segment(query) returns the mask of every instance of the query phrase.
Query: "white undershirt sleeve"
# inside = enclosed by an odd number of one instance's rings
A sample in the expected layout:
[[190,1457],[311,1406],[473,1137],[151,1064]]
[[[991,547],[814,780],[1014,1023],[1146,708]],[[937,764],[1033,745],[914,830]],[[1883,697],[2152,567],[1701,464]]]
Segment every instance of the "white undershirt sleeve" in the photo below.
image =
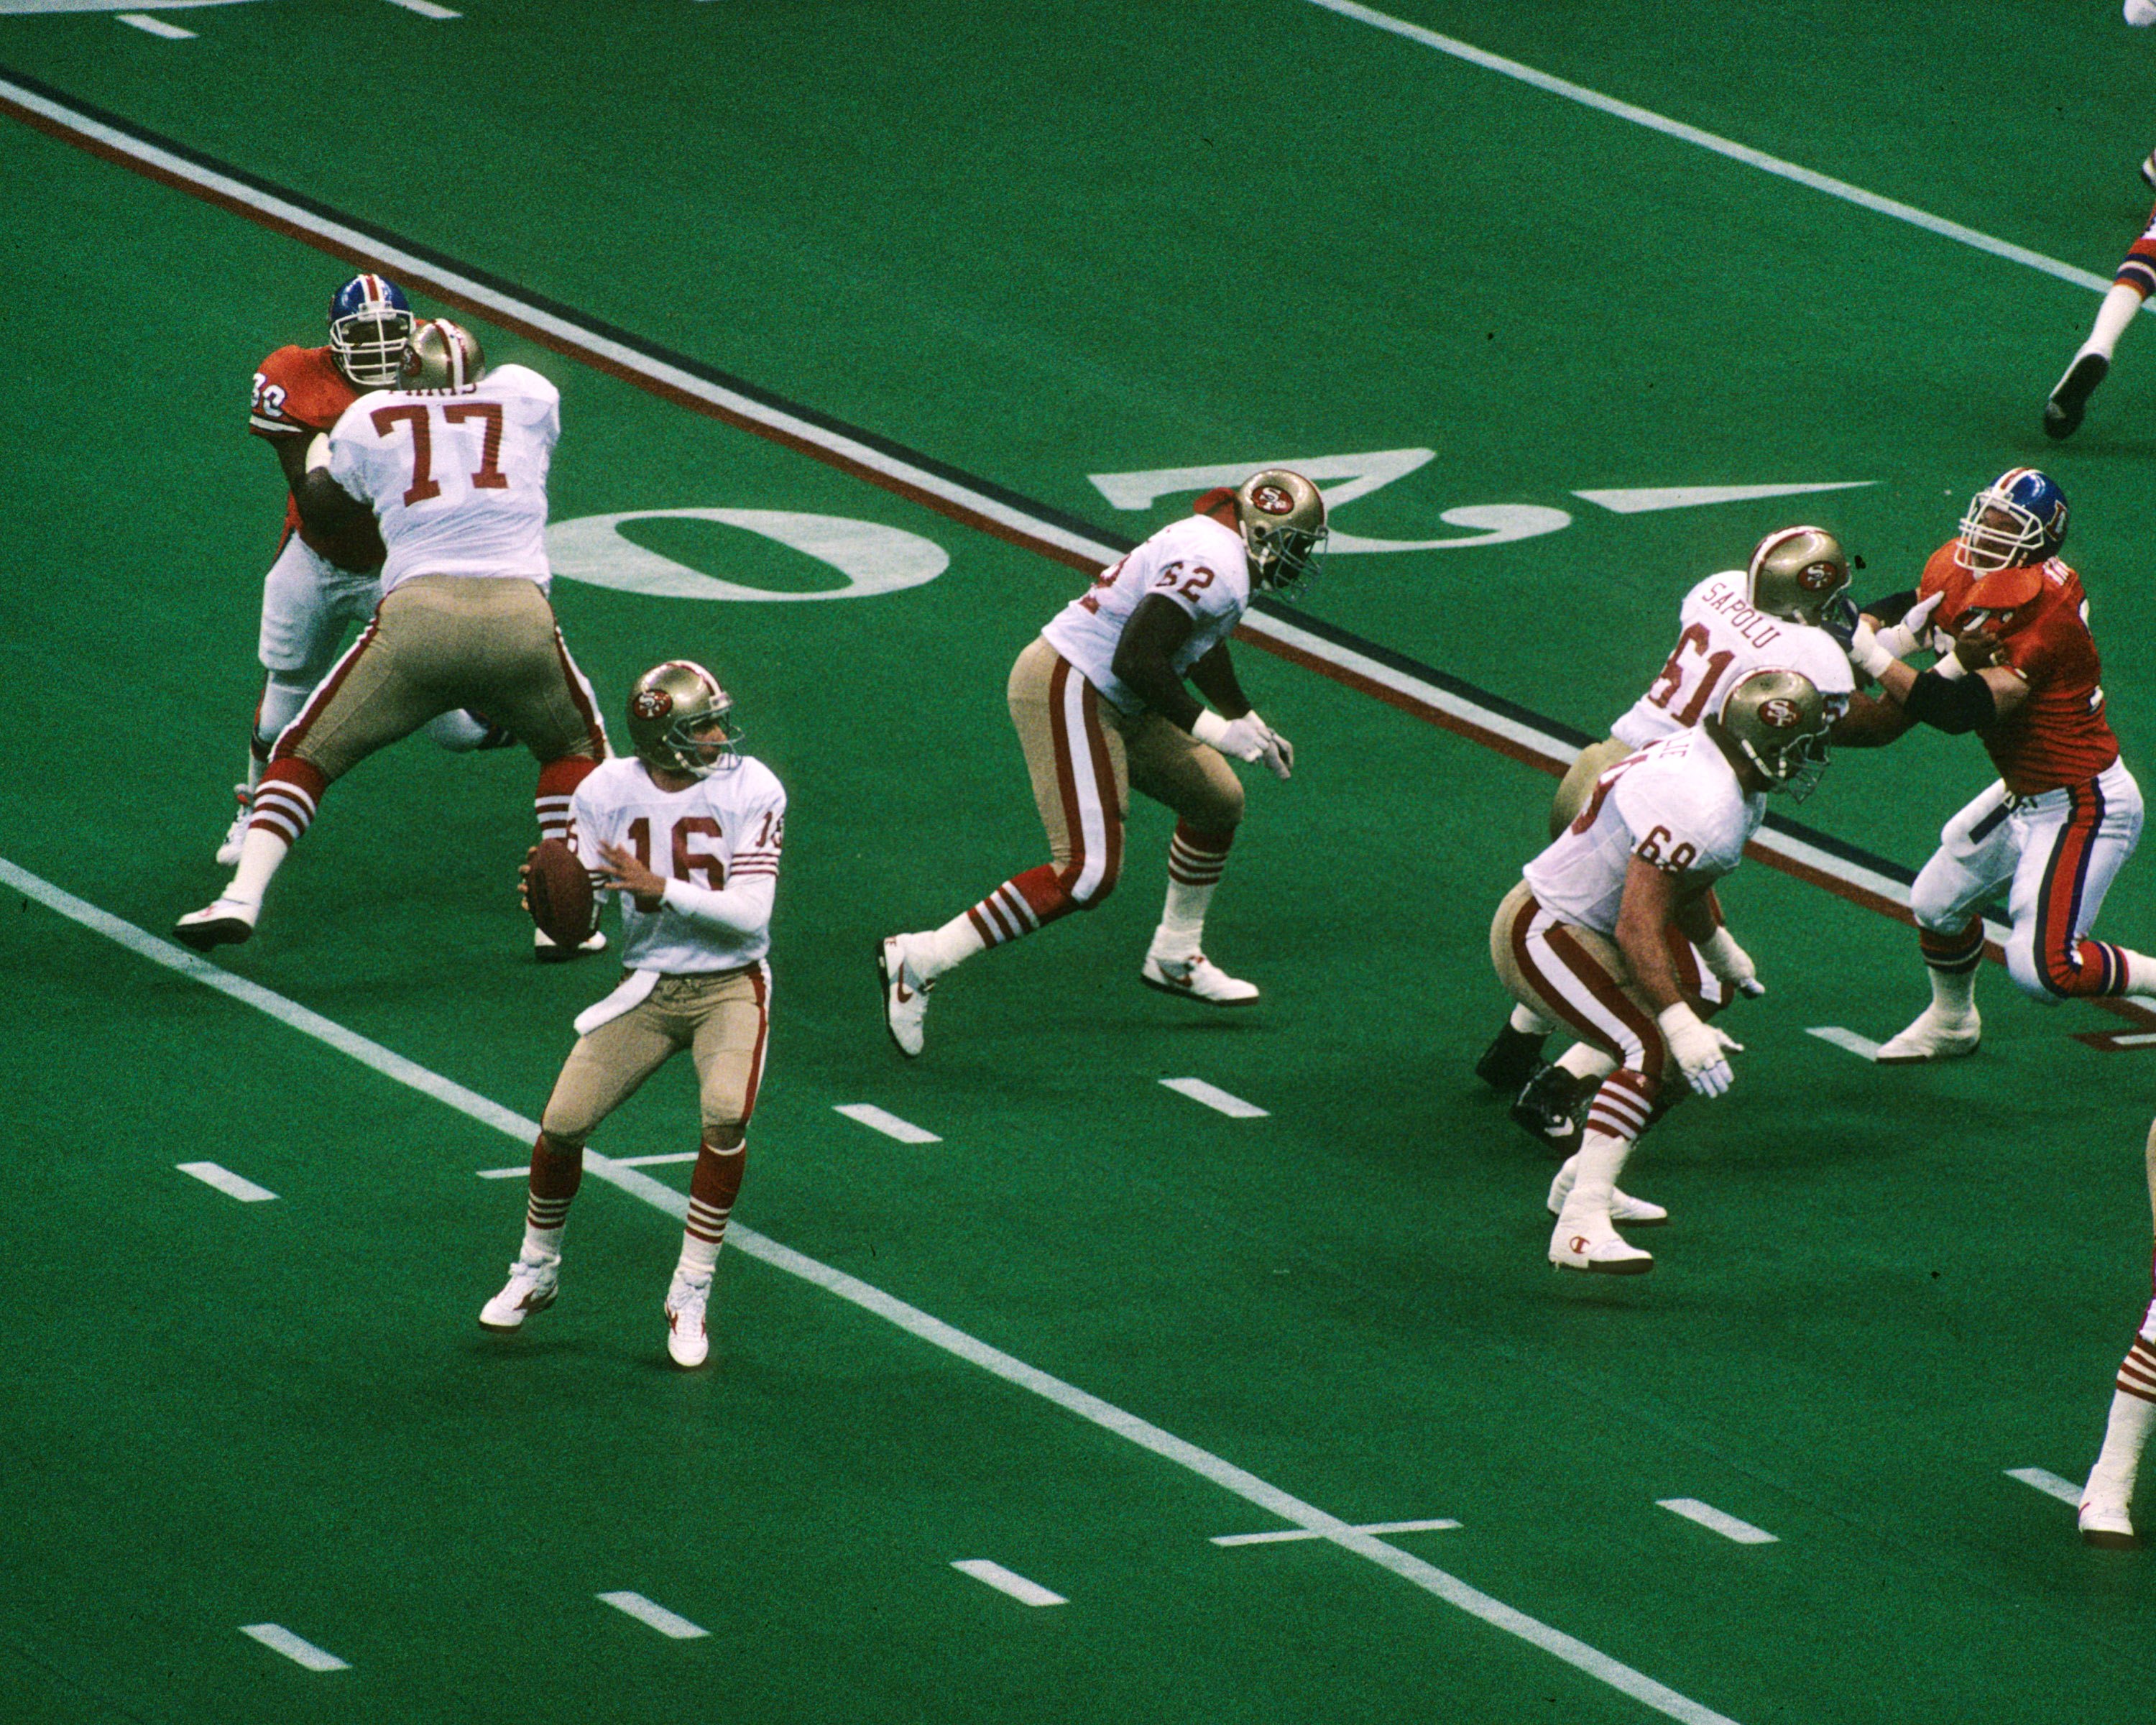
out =
[[741,878],[724,889],[715,890],[673,880],[667,880],[663,897],[664,905],[690,921],[720,928],[737,935],[753,935],[769,923],[775,896],[775,876],[757,873]]

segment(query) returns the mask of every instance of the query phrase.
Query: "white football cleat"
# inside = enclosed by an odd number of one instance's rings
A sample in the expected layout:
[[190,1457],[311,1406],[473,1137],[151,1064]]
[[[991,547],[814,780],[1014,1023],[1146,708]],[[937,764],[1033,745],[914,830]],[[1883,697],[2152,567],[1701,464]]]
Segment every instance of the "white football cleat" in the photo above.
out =
[[557,1299],[559,1257],[535,1262],[521,1256],[511,1265],[510,1277],[503,1290],[484,1305],[477,1320],[482,1327],[499,1332],[511,1332],[519,1329],[528,1314],[546,1309]]
[[916,935],[901,934],[882,939],[877,949],[877,963],[881,983],[888,1032],[901,1053],[908,1059],[918,1057],[924,1045],[924,1022],[928,994],[934,984],[922,980],[910,962]]
[[1559,1216],[1548,1250],[1549,1261],[1555,1266],[1595,1273],[1624,1275],[1647,1273],[1654,1266],[1651,1255],[1627,1243],[1617,1233],[1608,1214],[1568,1209]]
[[208,952],[220,945],[244,943],[251,937],[259,915],[259,906],[221,896],[207,907],[179,917],[172,930],[173,938],[198,952]]
[[1140,972],[1142,983],[1159,991],[1224,1008],[1253,1005],[1261,996],[1256,985],[1228,975],[1200,952],[1176,957],[1164,955],[1157,949],[1149,951]]
[[242,783],[233,787],[238,809],[215,854],[215,860],[221,867],[234,868],[238,865],[244,837],[252,812],[252,789]]
[[2133,1527],[2128,1506],[2123,1502],[2099,1502],[2092,1498],[2080,1505],[2079,1527],[2083,1543],[2094,1547],[2118,1549],[2137,1548],[2141,1543]]
[[[1661,1225],[1667,1222],[1669,1214],[1664,1207],[1626,1194],[1614,1187],[1609,1214],[1612,1223],[1638,1226]],[[1576,1154],[1564,1163],[1555,1178],[1546,1200],[1550,1214],[1559,1216],[1574,1184],[1578,1159]]]
[[1977,1051],[1980,1038],[1980,1016],[1973,1005],[1964,1015],[1950,1015],[1934,1004],[1878,1050],[1874,1062],[1884,1065],[1914,1064],[1966,1056]]
[[671,1360],[682,1368],[693,1368],[704,1364],[709,1352],[706,1317],[711,1277],[693,1278],[676,1269],[666,1297],[665,1311],[669,1328],[667,1348]]
[[552,941],[543,931],[534,928],[534,958],[540,963],[559,963],[572,960],[583,954],[606,951],[608,943],[603,932],[595,932],[578,947],[565,948]]

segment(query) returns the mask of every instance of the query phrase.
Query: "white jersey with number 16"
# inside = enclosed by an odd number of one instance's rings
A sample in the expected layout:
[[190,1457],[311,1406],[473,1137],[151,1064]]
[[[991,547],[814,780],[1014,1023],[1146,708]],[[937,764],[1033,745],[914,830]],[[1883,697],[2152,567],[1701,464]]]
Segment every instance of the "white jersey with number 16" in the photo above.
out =
[[552,577],[545,547],[548,466],[559,432],[559,393],[548,379],[513,362],[495,367],[479,382],[455,390],[377,391],[359,397],[342,413],[331,434],[330,475],[344,490],[373,506],[388,555],[381,583],[385,593],[411,577],[430,574],[519,578],[547,587]]

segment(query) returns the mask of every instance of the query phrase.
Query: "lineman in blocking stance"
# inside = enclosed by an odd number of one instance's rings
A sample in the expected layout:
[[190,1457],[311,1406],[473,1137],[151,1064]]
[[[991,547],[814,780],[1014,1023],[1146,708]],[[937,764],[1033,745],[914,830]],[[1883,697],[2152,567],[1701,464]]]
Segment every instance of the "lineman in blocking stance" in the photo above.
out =
[[602,886],[621,895],[624,983],[574,1020],[578,1035],[546,1106],[531,1163],[525,1239],[506,1284],[479,1315],[483,1327],[511,1332],[556,1299],[563,1224],[581,1178],[583,1147],[598,1124],[675,1053],[689,1050],[698,1076],[701,1128],[682,1247],[665,1301],[670,1358],[684,1368],[701,1365],[708,1354],[707,1307],[715,1266],[746,1163],[745,1137],[762,1074],[769,1021],[769,927],[783,841],[786,793],[763,763],[738,754],[732,701],[706,669],[686,660],[662,663],[636,681],[627,707],[634,756],[609,760],[578,785],[571,805],[570,841]]
[[[1956,534],[1928,559],[1919,589],[1869,606],[1851,645],[1851,660],[1881,685],[1881,696],[1860,701],[1835,728],[1834,741],[1851,747],[1885,744],[1922,721],[1953,734],[1977,732],[2000,778],[1948,821],[1910,895],[1933,999],[1918,1017],[1879,1050],[1880,1065],[1912,1064],[1974,1054],[1982,1029],[1973,993],[1986,938],[1978,906],[2010,881],[2007,969],[2022,992],[2048,1005],[2069,999],[2156,993],[2156,959],[2087,937],[2112,881],[2138,844],[2143,798],[2104,716],[2100,666],[2079,575],[2057,557],[2067,529],[2067,503],[2052,480],[2036,470],[2017,467],[1978,492]],[[1902,660],[1922,645],[1943,655],[1922,674]]]
[[608,752],[588,685],[568,655],[547,598],[547,478],[559,428],[557,391],[545,377],[518,364],[487,372],[476,337],[445,319],[418,325],[408,344],[399,389],[362,396],[341,415],[327,443],[326,467],[311,467],[303,480],[302,506],[318,519],[363,519],[369,499],[388,552],[375,617],[279,737],[255,797],[234,879],[210,906],[178,919],[173,937],[200,952],[249,939],[270,882],[312,819],[326,788],[360,761],[444,713],[474,705],[502,718],[541,762],[535,806],[542,837],[565,832],[570,793]]
[[[1571,824],[1602,772],[1640,748],[1695,726],[1726,692],[1753,671],[1771,667],[1801,671],[1822,696],[1830,721],[1845,711],[1855,684],[1841,640],[1825,626],[1854,613],[1845,598],[1851,561],[1835,536],[1820,527],[1799,525],[1770,532],[1755,546],[1745,568],[1711,574],[1690,589],[1681,606],[1679,636],[1661,672],[1635,703],[1613,725],[1611,738],[1584,747],[1562,781],[1550,811],[1553,839]],[[1522,1004],[1478,1061],[1476,1073],[1486,1082],[1514,1097],[1514,1121],[1556,1148],[1577,1138],[1577,1109],[1610,1069],[1609,1057],[1591,1043],[1576,1043],[1547,1067],[1539,1058],[1552,1024]],[[1691,986],[1712,1004],[1726,1000],[1732,990],[1753,997],[1765,993],[1750,957],[1727,932],[1715,906],[1713,936],[1684,960]]]
[[[1176,812],[1164,911],[1141,968],[1141,981],[1160,991],[1219,1007],[1255,1004],[1259,988],[1219,970],[1202,952],[1203,921],[1244,812],[1244,789],[1224,756],[1265,763],[1281,780],[1290,777],[1293,749],[1252,710],[1232,667],[1227,640],[1256,592],[1286,593],[1313,571],[1328,530],[1320,491],[1302,475],[1276,468],[1199,497],[1193,515],[1153,534],[1070,603],[1019,655],[1009,681],[1008,698],[1053,860],[1015,876],[938,929],[887,937],[877,950],[888,1031],[905,1056],[921,1053],[927,994],[943,974],[966,958],[1105,901],[1120,875],[1128,790],[1134,787]],[[1208,711],[1183,686],[1186,677],[1212,705]]]
[[1740,864],[1744,846],[1762,822],[1769,790],[1805,791],[1825,766],[1828,717],[1819,691],[1797,671],[1762,669],[1741,679],[1704,720],[1606,768],[1573,823],[1532,862],[1499,906],[1490,933],[1493,965],[1512,998],[1548,1021],[1560,1021],[1614,1058],[1591,1104],[1579,1149],[1559,1172],[1547,1199],[1558,1218],[1548,1254],[1553,1266],[1624,1275],[1650,1271],[1653,1259],[1617,1234],[1614,1220],[1661,1221],[1666,1213],[1619,1193],[1614,1183],[1634,1144],[1674,1099],[1677,1077],[1703,1096],[1721,1096],[1734,1081],[1727,1053],[1740,1046],[1701,1018],[1699,998],[1683,986],[1679,955],[1714,935],[1709,889]]
[[[277,738],[334,662],[346,630],[365,625],[380,597],[382,547],[372,521],[354,517],[340,530],[329,520],[303,517],[297,498],[304,485],[308,449],[316,435],[329,432],[346,408],[362,393],[395,385],[414,320],[403,292],[387,278],[364,273],[339,288],[328,311],[328,345],[315,348],[281,346],[265,358],[253,378],[249,430],[270,444],[289,489],[283,531],[274,562],[264,578],[258,653],[266,678],[250,731],[248,778],[234,789],[239,807],[215,859],[227,867],[236,865],[252,803]],[[496,745],[507,738],[460,710],[441,715],[426,728],[438,744],[456,752]]]

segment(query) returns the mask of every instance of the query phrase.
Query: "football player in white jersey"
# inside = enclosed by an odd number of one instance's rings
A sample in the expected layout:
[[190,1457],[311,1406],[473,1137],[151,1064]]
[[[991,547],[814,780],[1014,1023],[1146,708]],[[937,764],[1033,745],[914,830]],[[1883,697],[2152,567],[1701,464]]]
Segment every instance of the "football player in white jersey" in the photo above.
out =
[[[1830,720],[1846,711],[1856,685],[1843,642],[1825,625],[1856,620],[1846,598],[1851,560],[1833,535],[1816,526],[1796,526],[1770,532],[1755,547],[1745,568],[1711,574],[1689,590],[1681,607],[1679,636],[1660,674],[1613,726],[1611,738],[1584,747],[1564,776],[1553,803],[1549,824],[1553,838],[1568,824],[1601,772],[1640,747],[1695,726],[1731,687],[1753,670],[1774,666],[1802,671],[1825,700]],[[1575,1044],[1548,1066],[1540,1058],[1551,1025],[1518,1007],[1477,1063],[1476,1074],[1493,1087],[1514,1096],[1513,1117],[1523,1128],[1556,1147],[1568,1146],[1578,1136],[1578,1106],[1609,1070],[1605,1056],[1589,1045]],[[1750,996],[1764,993],[1751,961],[1718,922],[1695,962],[1707,967],[1706,993],[1718,1000],[1729,988]]]
[[590,686],[569,655],[547,598],[547,477],[559,427],[557,392],[546,378],[519,364],[487,371],[477,338],[445,319],[420,323],[409,340],[399,388],[368,393],[350,403],[310,460],[300,505],[310,519],[352,518],[371,506],[388,554],[382,577],[384,596],[369,624],[280,736],[255,796],[234,880],[209,906],[179,918],[173,937],[200,951],[248,940],[256,927],[269,882],[312,819],[326,788],[361,760],[449,711],[475,706],[506,725],[541,763],[535,807],[542,837],[566,832],[570,794],[608,752]]
[[762,762],[740,754],[732,701],[706,668],[676,660],[650,670],[633,685],[627,711],[634,756],[608,760],[578,785],[572,803],[571,843],[601,885],[620,897],[625,976],[621,985],[575,1019],[579,1036],[555,1084],[531,1156],[525,1240],[505,1288],[481,1309],[481,1326],[507,1332],[555,1301],[565,1217],[581,1178],[583,1147],[600,1122],[675,1052],[689,1050],[698,1076],[701,1127],[681,1251],[665,1301],[669,1355],[684,1368],[701,1365],[708,1354],[707,1307],[715,1266],[746,1163],[745,1136],[762,1080],[769,1023],[769,932],[788,800],[779,781]]
[[[921,1053],[927,993],[941,976],[966,958],[1105,901],[1120,875],[1128,789],[1137,788],[1178,815],[1169,851],[1167,902],[1139,974],[1147,987],[1224,1008],[1255,1003],[1259,988],[1219,970],[1202,952],[1203,922],[1245,809],[1242,786],[1223,756],[1265,763],[1281,779],[1291,776],[1293,748],[1253,711],[1235,676],[1227,640],[1256,592],[1288,591],[1313,568],[1327,533],[1325,504],[1317,487],[1301,475],[1276,468],[1199,497],[1193,515],[1153,534],[1068,605],[1018,657],[1007,693],[1052,860],[1017,875],[937,930],[894,935],[880,942],[877,957],[889,1032],[904,1055]],[[1185,688],[1185,678],[1212,704],[1209,711]]]
[[1666,1219],[1660,1208],[1624,1198],[1614,1184],[1634,1142],[1681,1092],[1670,1087],[1678,1076],[1702,1096],[1721,1096],[1734,1081],[1727,1053],[1740,1046],[1702,1018],[1700,997],[1685,986],[1681,954],[1711,940],[1717,926],[1709,894],[1715,881],[1735,869],[1763,816],[1769,790],[1806,790],[1826,764],[1826,703],[1807,677],[1792,670],[1758,670],[1739,680],[1698,726],[1667,737],[1604,771],[1572,824],[1531,863],[1498,908],[1491,932],[1492,964],[1512,997],[1547,1021],[1561,1021],[1614,1058],[1590,1106],[1578,1151],[1561,1168],[1547,1200],[1558,1218],[1548,1255],[1558,1266],[1622,1275],[1651,1270],[1653,1259],[1615,1232],[1614,1209],[1640,1222]]

